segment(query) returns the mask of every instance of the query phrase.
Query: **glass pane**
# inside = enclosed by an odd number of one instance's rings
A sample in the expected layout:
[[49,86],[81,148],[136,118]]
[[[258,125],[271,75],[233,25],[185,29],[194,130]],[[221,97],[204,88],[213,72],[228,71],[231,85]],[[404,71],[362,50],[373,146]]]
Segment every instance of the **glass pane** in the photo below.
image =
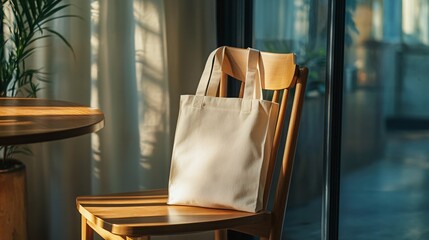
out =
[[272,52],[296,52],[298,65],[307,66],[310,70],[309,79],[300,130],[292,181],[286,213],[284,239],[320,239],[321,209],[321,197],[323,186],[322,179],[324,119],[324,105],[326,56],[327,20],[328,0],[254,0],[254,47],[261,50]]
[[427,227],[429,223],[429,110],[427,106],[429,99],[428,63],[429,59],[429,0],[348,0],[346,18],[347,22],[346,33],[343,112],[342,161],[340,204],[340,239],[429,239],[429,231]]

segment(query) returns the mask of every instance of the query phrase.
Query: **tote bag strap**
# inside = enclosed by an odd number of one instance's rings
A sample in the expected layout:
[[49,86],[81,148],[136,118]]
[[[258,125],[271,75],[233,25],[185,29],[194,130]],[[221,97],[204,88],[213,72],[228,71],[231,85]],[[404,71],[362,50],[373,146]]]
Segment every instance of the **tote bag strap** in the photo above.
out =
[[246,72],[245,86],[244,89],[243,99],[258,99],[258,100],[262,99],[262,90],[259,73],[257,67],[259,60],[259,51],[255,49],[249,48],[248,49],[248,60]]
[[[225,47],[220,47],[210,53],[207,61],[197,89],[196,96],[215,96],[219,85],[222,73],[222,66],[225,54]],[[246,75],[243,99],[262,99],[262,90],[259,73],[257,67],[259,59],[259,51],[255,49],[248,48],[248,58],[246,71]]]
[[196,95],[199,96],[215,96],[220,82],[222,72],[221,67],[222,69],[222,64],[225,48],[226,47],[219,47],[210,53],[205,66],[204,70],[197,88]]

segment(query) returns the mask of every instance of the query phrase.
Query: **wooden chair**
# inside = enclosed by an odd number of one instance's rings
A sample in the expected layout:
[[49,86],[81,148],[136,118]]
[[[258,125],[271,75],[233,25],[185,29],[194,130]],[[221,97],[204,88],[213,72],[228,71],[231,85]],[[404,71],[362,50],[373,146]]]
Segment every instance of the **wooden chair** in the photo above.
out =
[[[272,91],[272,101],[280,103],[280,110],[276,127],[272,158],[269,165],[269,179],[273,178],[274,167],[282,133],[283,127],[288,125],[283,155],[278,179],[275,194],[269,194],[271,181],[267,181],[264,195],[265,207],[269,197],[274,195],[272,211],[266,208],[258,213],[252,213],[230,210],[185,206],[176,206],[166,205],[168,190],[156,190],[131,193],[96,196],[83,196],[77,198],[77,207],[82,219],[82,239],[87,240],[92,239],[94,231],[106,239],[148,239],[154,235],[169,235],[203,231],[214,230],[215,239],[226,239],[226,230],[231,229],[260,237],[264,239],[279,240],[281,237],[285,212],[298,133],[299,124],[304,97],[308,69],[298,67],[295,63],[295,56],[291,54],[278,54],[261,52],[260,56],[259,67],[262,77],[262,88]],[[242,82],[245,75],[247,56],[247,50],[228,47],[225,52],[225,57],[222,67],[223,74],[219,92],[219,96],[226,96],[226,74]],[[241,91],[245,85],[242,83]],[[288,102],[289,97],[292,102]],[[286,110],[289,105],[290,110]]]

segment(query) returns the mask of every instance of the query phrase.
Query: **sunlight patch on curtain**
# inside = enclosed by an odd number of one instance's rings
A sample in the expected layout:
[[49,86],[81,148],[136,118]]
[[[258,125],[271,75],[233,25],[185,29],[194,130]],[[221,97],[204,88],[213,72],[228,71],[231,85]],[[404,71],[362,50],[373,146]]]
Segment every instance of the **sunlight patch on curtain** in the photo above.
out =
[[164,10],[163,1],[149,0],[134,0],[135,35],[136,61],[136,68],[137,86],[139,94],[139,116],[140,146],[141,152],[140,165],[142,169],[142,174],[140,174],[140,188],[145,189],[163,187],[167,187],[167,179],[170,159],[169,126],[169,104],[167,65],[165,39],[165,31]]
[[92,0],[91,5],[91,105],[100,108],[104,111],[106,119],[106,126],[100,134],[94,134],[92,138],[92,158],[93,192],[119,191],[158,188],[167,186],[170,157],[169,102],[165,34],[164,8],[163,1],[147,0],[132,0],[122,1],[120,6],[116,0]]
[[[99,39],[97,34],[98,30],[99,20],[100,14],[99,4],[98,0],[93,0],[91,3],[91,8],[90,12],[91,16],[91,26],[90,24],[91,32],[90,40],[91,48],[91,106],[98,108],[100,108],[98,97],[97,78],[98,80],[98,69],[97,64],[98,60],[97,55],[99,47]],[[100,140],[97,132],[91,135],[91,139],[92,157],[93,161],[99,162],[101,161],[100,152]],[[96,179],[100,179],[100,169],[97,167],[93,167],[93,175]]]

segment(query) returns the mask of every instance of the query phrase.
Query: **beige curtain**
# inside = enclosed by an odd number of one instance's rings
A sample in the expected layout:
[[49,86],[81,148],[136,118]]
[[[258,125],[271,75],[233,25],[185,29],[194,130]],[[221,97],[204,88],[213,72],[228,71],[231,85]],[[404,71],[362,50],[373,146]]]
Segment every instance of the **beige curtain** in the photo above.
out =
[[[35,62],[50,73],[50,83],[46,85],[40,96],[54,99],[70,101],[99,108],[105,113],[105,128],[98,133],[54,142],[31,145],[33,156],[26,157],[28,190],[28,222],[30,239],[80,239],[80,218],[75,206],[75,198],[80,195],[120,192],[167,187],[171,148],[178,107],[179,94],[194,93],[208,53],[216,46],[215,23],[215,0],[185,0],[70,0],[72,7],[67,10],[81,17],[56,21],[54,27],[69,40],[74,50],[73,54],[59,39],[52,39],[42,44]],[[194,239],[209,239],[204,235],[196,235]],[[191,239],[188,235],[178,239]]]

